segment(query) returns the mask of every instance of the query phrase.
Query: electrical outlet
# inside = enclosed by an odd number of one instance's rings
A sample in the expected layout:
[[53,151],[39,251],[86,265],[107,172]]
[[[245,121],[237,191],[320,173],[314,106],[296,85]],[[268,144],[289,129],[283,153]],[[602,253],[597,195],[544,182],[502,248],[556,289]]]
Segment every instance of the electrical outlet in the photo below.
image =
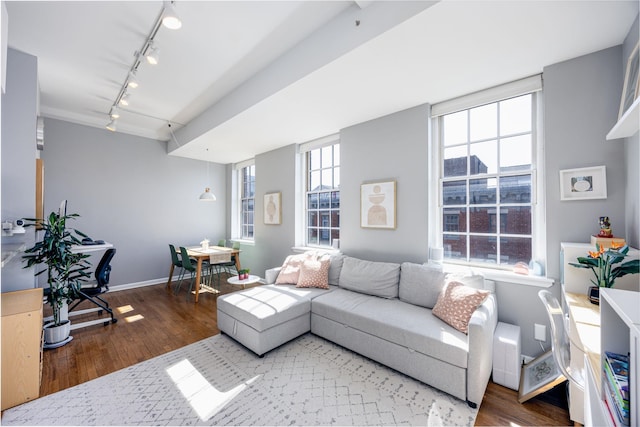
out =
[[539,324],[535,324],[534,327],[534,336],[535,340],[542,341],[546,341],[546,325]]

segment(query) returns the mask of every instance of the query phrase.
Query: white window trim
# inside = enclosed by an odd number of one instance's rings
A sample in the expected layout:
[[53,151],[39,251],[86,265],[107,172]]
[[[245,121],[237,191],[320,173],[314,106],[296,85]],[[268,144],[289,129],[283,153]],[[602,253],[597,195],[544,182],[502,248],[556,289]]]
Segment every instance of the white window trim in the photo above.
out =
[[[428,187],[430,189],[428,197],[429,204],[428,219],[431,231],[428,239],[430,259],[435,262],[441,262],[443,225],[439,212],[441,207],[440,180],[441,169],[440,160],[441,155],[439,118],[443,115],[467,109],[508,98],[535,92],[534,102],[535,106],[534,110],[536,127],[534,134],[536,150],[533,156],[532,173],[532,204],[534,227],[532,238],[532,259],[541,264],[546,272],[546,239],[545,196],[546,192],[544,180],[545,173],[544,160],[545,145],[544,141],[542,75],[534,76],[440,103],[431,106],[431,130],[428,143],[429,162]],[[499,271],[509,271],[498,267],[494,269],[484,267],[484,270]],[[453,262],[444,264],[458,264]]]
[[250,239],[242,238],[242,222],[240,218],[242,210],[242,169],[249,166],[255,166],[255,159],[248,159],[232,165],[233,172],[231,178],[232,193],[231,208],[231,240],[244,243],[254,243],[255,239],[255,211],[254,214],[254,239]]

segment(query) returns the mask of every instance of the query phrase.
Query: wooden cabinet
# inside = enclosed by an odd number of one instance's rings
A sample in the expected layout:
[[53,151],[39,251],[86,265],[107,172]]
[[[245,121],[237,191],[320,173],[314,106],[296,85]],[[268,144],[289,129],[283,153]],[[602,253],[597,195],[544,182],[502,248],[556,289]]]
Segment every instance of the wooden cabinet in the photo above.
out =
[[0,295],[2,312],[1,327],[1,410],[35,399],[39,396],[41,376],[43,317],[42,311],[43,303],[43,292],[41,288],[1,293]]

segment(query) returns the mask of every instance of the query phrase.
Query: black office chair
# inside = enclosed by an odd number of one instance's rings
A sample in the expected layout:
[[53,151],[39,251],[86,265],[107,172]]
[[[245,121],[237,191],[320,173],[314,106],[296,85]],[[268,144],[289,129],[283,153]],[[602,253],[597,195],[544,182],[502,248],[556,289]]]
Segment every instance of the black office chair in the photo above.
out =
[[[109,290],[108,286],[111,267],[110,263],[116,251],[113,247],[106,250],[95,271],[95,276],[96,282],[84,285],[77,292],[78,300],[69,310],[69,315],[75,315],[82,314],[94,311],[98,311],[101,313],[104,309],[110,316],[110,320],[104,318],[104,325],[117,322],[117,318],[114,317],[113,310],[109,307],[109,303],[99,296]],[[73,313],[71,313],[77,306],[85,300],[90,301],[98,307],[93,309],[83,310]],[[99,321],[93,321],[92,323],[99,323]]]

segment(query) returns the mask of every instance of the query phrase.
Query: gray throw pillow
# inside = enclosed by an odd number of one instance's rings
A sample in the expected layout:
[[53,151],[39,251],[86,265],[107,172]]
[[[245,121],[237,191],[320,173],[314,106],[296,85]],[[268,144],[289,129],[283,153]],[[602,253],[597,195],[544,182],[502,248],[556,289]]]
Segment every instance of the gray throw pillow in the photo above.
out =
[[366,294],[377,296],[390,299],[398,297],[398,285],[400,269],[400,265],[395,263],[366,261],[350,257],[345,257],[339,279],[339,287]]
[[412,263],[405,262],[401,266],[401,271],[399,287],[399,299],[405,302],[431,309],[435,306],[436,302],[445,282],[445,275],[440,268]]

